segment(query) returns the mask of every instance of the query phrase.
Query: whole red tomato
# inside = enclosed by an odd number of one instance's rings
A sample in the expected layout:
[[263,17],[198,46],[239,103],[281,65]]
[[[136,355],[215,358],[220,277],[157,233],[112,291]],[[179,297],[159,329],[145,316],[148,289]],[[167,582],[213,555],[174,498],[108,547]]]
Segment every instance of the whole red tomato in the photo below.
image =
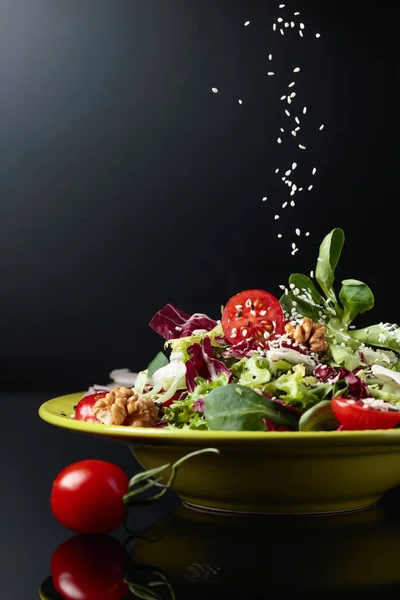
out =
[[76,536],[61,544],[54,553],[51,560],[51,571],[54,588],[67,600],[120,600],[128,593],[128,588],[123,580],[125,557],[124,549],[115,538],[105,535],[99,536]]
[[125,515],[125,510],[123,499],[128,490],[129,479],[121,468],[109,462],[98,460],[84,460],[66,467],[56,478],[53,484],[51,495],[51,508],[58,521],[67,528],[78,533],[108,533],[123,523]]

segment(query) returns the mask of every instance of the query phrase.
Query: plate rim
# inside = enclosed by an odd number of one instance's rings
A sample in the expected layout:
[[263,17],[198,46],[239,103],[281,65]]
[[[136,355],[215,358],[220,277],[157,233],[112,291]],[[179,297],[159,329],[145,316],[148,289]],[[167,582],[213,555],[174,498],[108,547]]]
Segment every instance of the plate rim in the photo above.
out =
[[351,431],[337,431],[289,432],[283,431],[275,432],[231,431],[219,431],[157,428],[136,428],[121,426],[90,423],[75,420],[67,416],[58,415],[49,409],[62,402],[70,402],[72,411],[74,405],[85,392],[75,392],[50,399],[41,404],[38,411],[40,418],[46,422],[64,429],[68,429],[98,436],[124,440],[139,440],[148,444],[150,440],[181,443],[185,441],[194,443],[208,441],[235,443],[253,441],[261,442],[278,441],[293,442],[302,440],[313,443],[319,443],[324,440],[337,444],[341,439],[344,447],[348,444],[355,445],[367,444],[386,445],[400,445],[400,429]]

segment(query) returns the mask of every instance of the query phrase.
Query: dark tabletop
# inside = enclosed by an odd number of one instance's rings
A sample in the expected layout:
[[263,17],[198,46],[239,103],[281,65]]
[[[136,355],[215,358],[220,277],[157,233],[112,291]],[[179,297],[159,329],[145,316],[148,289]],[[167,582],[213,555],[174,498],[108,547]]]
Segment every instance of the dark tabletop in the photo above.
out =
[[[128,525],[130,531],[121,527],[112,536],[127,549],[125,571],[138,598],[281,598],[284,591],[293,591],[310,597],[333,594],[348,594],[352,597],[375,598],[395,597],[400,591],[400,494],[395,490],[378,507],[351,515],[307,518],[255,518],[220,517],[194,512],[183,507],[172,492],[158,504],[136,508],[131,512]],[[98,458],[116,462],[131,476],[140,469],[125,445],[56,428],[41,421],[37,415],[37,408],[52,394],[22,395],[1,395],[3,409],[2,454],[2,493],[1,578],[3,597],[17,599],[37,598],[42,585],[47,598],[60,598],[52,589],[50,565],[51,557],[59,545],[75,535],[57,523],[49,508],[49,497],[53,479],[62,468],[75,461],[87,458]]]

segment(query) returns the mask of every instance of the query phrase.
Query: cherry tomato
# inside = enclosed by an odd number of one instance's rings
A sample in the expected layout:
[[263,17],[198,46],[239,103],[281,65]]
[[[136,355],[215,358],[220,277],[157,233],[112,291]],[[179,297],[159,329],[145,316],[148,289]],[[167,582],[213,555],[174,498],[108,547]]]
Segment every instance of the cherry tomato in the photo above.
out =
[[123,502],[123,497],[128,491],[129,479],[120,467],[105,461],[97,460],[84,460],[66,467],[56,478],[53,484],[50,501],[52,510],[58,521],[65,527],[78,533],[108,533],[123,523],[125,515],[125,508]]
[[400,424],[400,411],[392,411],[385,409],[368,408],[362,401],[355,400],[355,403],[348,399],[336,397],[331,400],[333,412],[344,430],[366,430],[391,429]]
[[80,400],[76,407],[74,418],[82,421],[94,423],[102,423],[96,417],[93,412],[93,408],[98,399],[103,398],[108,392],[98,392],[100,393],[91,394],[84,397]]
[[222,316],[221,322],[225,337],[233,344],[237,343],[244,339],[255,338],[267,339],[275,334],[280,334],[284,333],[284,316],[283,311],[278,299],[268,292],[261,290],[254,289],[241,292],[232,297],[225,306]]
[[61,544],[55,551],[51,560],[51,571],[54,588],[67,600],[120,600],[127,594],[128,588],[123,579],[124,574],[125,554],[123,547],[115,538],[105,535],[99,536],[76,536]]

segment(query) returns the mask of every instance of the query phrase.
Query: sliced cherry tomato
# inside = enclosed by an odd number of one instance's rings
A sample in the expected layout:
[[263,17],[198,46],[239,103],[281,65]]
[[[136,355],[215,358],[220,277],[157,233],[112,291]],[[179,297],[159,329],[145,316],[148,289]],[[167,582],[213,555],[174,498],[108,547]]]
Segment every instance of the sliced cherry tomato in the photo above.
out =
[[51,561],[51,570],[53,585],[63,598],[70,600],[121,600],[129,591],[123,580],[124,576],[125,552],[122,546],[115,538],[105,535],[99,536],[76,536],[61,544],[54,552]]
[[335,397],[331,400],[333,412],[344,430],[366,430],[391,429],[400,424],[400,411],[392,411],[385,409],[370,408],[360,400],[353,401],[348,399]]
[[108,533],[123,523],[125,516],[123,497],[128,492],[129,479],[121,468],[109,462],[98,460],[84,460],[67,466],[56,478],[53,484],[50,501],[52,510],[58,521],[65,527],[78,533]]
[[223,312],[221,322],[225,337],[233,344],[237,343],[245,339],[253,338],[260,339],[267,339],[275,334],[280,334],[284,333],[284,316],[283,311],[278,299],[268,292],[261,290],[254,289],[241,292],[232,297],[227,303]]
[[82,421],[94,423],[102,423],[96,417],[93,412],[93,408],[98,399],[103,398],[108,392],[99,392],[97,393],[88,395],[82,398],[79,402],[76,407],[74,418]]

